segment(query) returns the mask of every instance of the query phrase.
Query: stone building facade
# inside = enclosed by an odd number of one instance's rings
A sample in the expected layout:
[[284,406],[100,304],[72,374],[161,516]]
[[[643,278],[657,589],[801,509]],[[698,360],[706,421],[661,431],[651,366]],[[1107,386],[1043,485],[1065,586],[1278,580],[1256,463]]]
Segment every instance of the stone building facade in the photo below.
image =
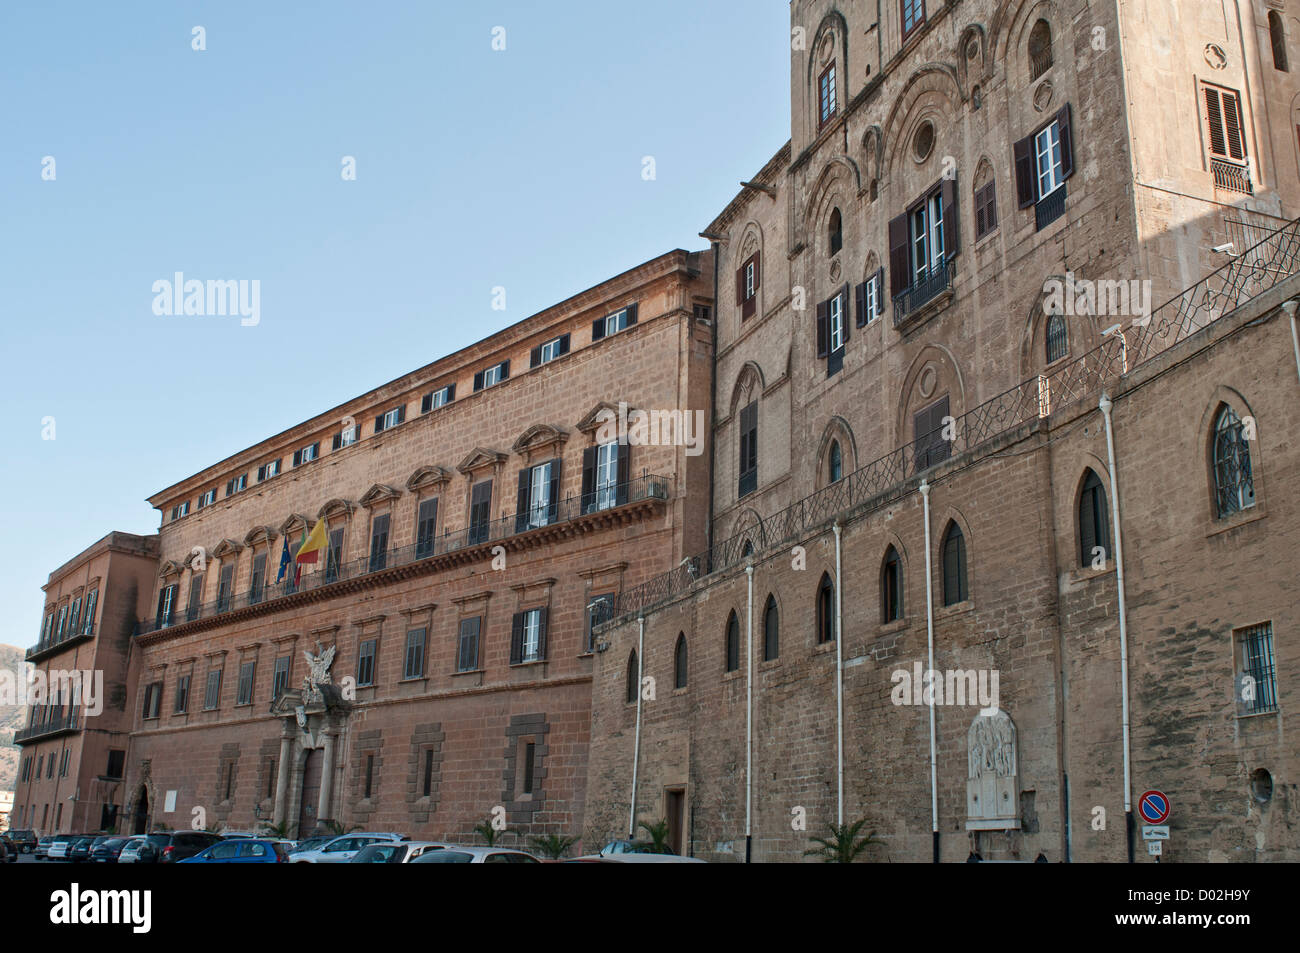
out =
[[[111,828],[121,805],[136,681],[131,667],[131,639],[138,619],[145,613],[152,595],[158,566],[158,537],[112,532],[48,575],[40,638],[25,656],[39,674],[30,685],[45,694],[32,700],[27,726],[14,737],[22,749],[11,826],[34,829],[44,833],[64,833]],[[62,676],[83,673],[81,685]]]
[[[675,839],[703,857],[796,860],[827,824],[864,817],[882,840],[866,856],[880,860],[1045,859],[1118,860],[1142,848],[1137,801],[1146,788],[1164,788],[1174,801],[1172,859],[1294,859],[1299,846],[1289,824],[1297,762],[1279,715],[1294,694],[1296,598],[1288,554],[1296,536],[1296,496],[1271,475],[1296,465],[1286,414],[1299,392],[1286,301],[1297,292],[1293,218],[1300,212],[1295,79],[1286,59],[1300,31],[1281,3],[905,2],[877,4],[792,2],[791,137],[702,234],[713,242],[719,271],[711,544],[684,567],[623,595],[595,669],[587,838],[629,836],[641,820],[666,819]],[[917,703],[930,668],[971,692],[999,677],[997,715],[976,704]]]
[[[160,491],[149,500],[163,515],[159,565],[149,587],[150,609],[134,641],[139,679],[123,808],[129,830],[165,825],[254,830],[273,823],[301,835],[328,821],[421,836],[466,840],[498,808],[522,835],[580,832],[584,808],[592,653],[587,636],[609,598],[703,544],[707,507],[707,425],[694,428],[695,447],[664,426],[658,443],[620,444],[603,429],[612,417],[707,408],[712,271],[710,254],[675,251],[639,266],[465,349],[347,402]],[[328,546],[296,583],[292,568],[279,579],[279,564],[323,519]]]

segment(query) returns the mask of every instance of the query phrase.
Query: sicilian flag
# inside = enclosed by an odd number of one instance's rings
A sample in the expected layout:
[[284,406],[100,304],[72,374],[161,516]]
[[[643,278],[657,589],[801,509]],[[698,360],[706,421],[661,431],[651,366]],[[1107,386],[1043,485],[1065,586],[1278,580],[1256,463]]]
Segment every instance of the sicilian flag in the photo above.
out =
[[300,579],[302,564],[318,562],[320,553],[328,544],[326,520],[322,518],[316,524],[309,535],[305,533],[303,541],[295,557],[296,567],[295,586]]
[[293,562],[292,556],[289,547],[287,535],[285,535],[283,541],[283,547],[276,582],[279,583],[284,579],[288,568]]

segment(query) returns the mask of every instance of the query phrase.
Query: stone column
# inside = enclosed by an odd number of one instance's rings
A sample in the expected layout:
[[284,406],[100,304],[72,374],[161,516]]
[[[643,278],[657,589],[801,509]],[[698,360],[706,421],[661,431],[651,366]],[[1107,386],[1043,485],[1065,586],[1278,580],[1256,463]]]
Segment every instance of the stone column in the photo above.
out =
[[286,819],[286,803],[289,777],[291,770],[292,738],[287,733],[282,736],[278,771],[276,780],[273,824],[278,825],[284,823]]
[[323,744],[323,759],[321,784],[317,817],[318,822],[333,817],[330,810],[334,764],[334,735],[332,730],[326,728]]

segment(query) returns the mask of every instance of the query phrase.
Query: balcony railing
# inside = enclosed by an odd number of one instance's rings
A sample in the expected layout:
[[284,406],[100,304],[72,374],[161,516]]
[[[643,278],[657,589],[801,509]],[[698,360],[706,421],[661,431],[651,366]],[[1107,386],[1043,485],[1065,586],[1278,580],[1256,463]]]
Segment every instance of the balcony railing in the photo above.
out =
[[1031,82],[1036,80],[1044,74],[1053,65],[1052,50],[1049,48],[1031,57]]
[[866,504],[875,509],[905,495],[922,472],[953,456],[969,452],[1035,419],[1046,418],[1082,400],[1095,398],[1103,387],[1129,374],[1136,366],[1195,333],[1300,272],[1300,219],[1293,220],[1152,312],[1148,318],[1103,338],[1102,344],[1049,374],[1031,378],[954,419],[949,452],[936,452],[933,434],[925,435],[877,459],[768,518],[755,521],[739,533],[684,561],[679,567],[619,593],[612,619],[644,612],[689,590],[698,580],[743,563],[748,555],[824,530],[826,524]]
[[150,618],[137,622],[135,634],[142,635],[185,622],[209,618],[338,582],[412,564],[429,558],[496,543],[548,527],[555,527],[604,511],[646,500],[668,500],[671,496],[671,481],[665,476],[645,474],[636,479],[583,496],[570,497],[552,504],[470,526],[457,532],[420,540],[408,546],[369,552],[364,556],[348,561],[338,561],[328,557],[323,570],[304,575],[296,587],[293,580],[294,570],[290,567],[282,583],[265,582],[258,590],[237,594],[223,594],[210,603],[173,613],[167,618]]
[[41,719],[14,734],[14,743],[19,743],[37,738],[64,732],[77,730],[80,726],[80,713],[75,710],[67,714],[50,719]]
[[903,324],[913,313],[944,292],[952,289],[955,266],[951,259],[946,259],[942,265],[932,270],[930,274],[893,298],[894,312],[894,324],[896,328]]
[[70,627],[63,632],[61,636],[45,639],[26,651],[25,659],[29,661],[41,655],[66,644],[71,644],[93,636],[95,631],[94,619],[84,624],[80,624],[74,629]]
[[1036,231],[1040,231],[1059,218],[1064,214],[1067,195],[1067,187],[1063,181],[1054,191],[1039,200],[1035,206],[1035,217]]
[[1244,194],[1253,194],[1253,187],[1251,182],[1248,168],[1241,165],[1216,159],[1211,159],[1211,167],[1215,188],[1220,190],[1236,192]]

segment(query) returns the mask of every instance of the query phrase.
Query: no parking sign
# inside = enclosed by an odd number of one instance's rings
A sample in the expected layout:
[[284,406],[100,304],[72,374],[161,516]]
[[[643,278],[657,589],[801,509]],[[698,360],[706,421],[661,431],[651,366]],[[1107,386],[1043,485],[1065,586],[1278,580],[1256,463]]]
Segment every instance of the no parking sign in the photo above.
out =
[[1151,790],[1142,794],[1139,800],[1139,812],[1142,818],[1146,823],[1156,825],[1162,824],[1168,819],[1171,807],[1169,799],[1161,790]]

